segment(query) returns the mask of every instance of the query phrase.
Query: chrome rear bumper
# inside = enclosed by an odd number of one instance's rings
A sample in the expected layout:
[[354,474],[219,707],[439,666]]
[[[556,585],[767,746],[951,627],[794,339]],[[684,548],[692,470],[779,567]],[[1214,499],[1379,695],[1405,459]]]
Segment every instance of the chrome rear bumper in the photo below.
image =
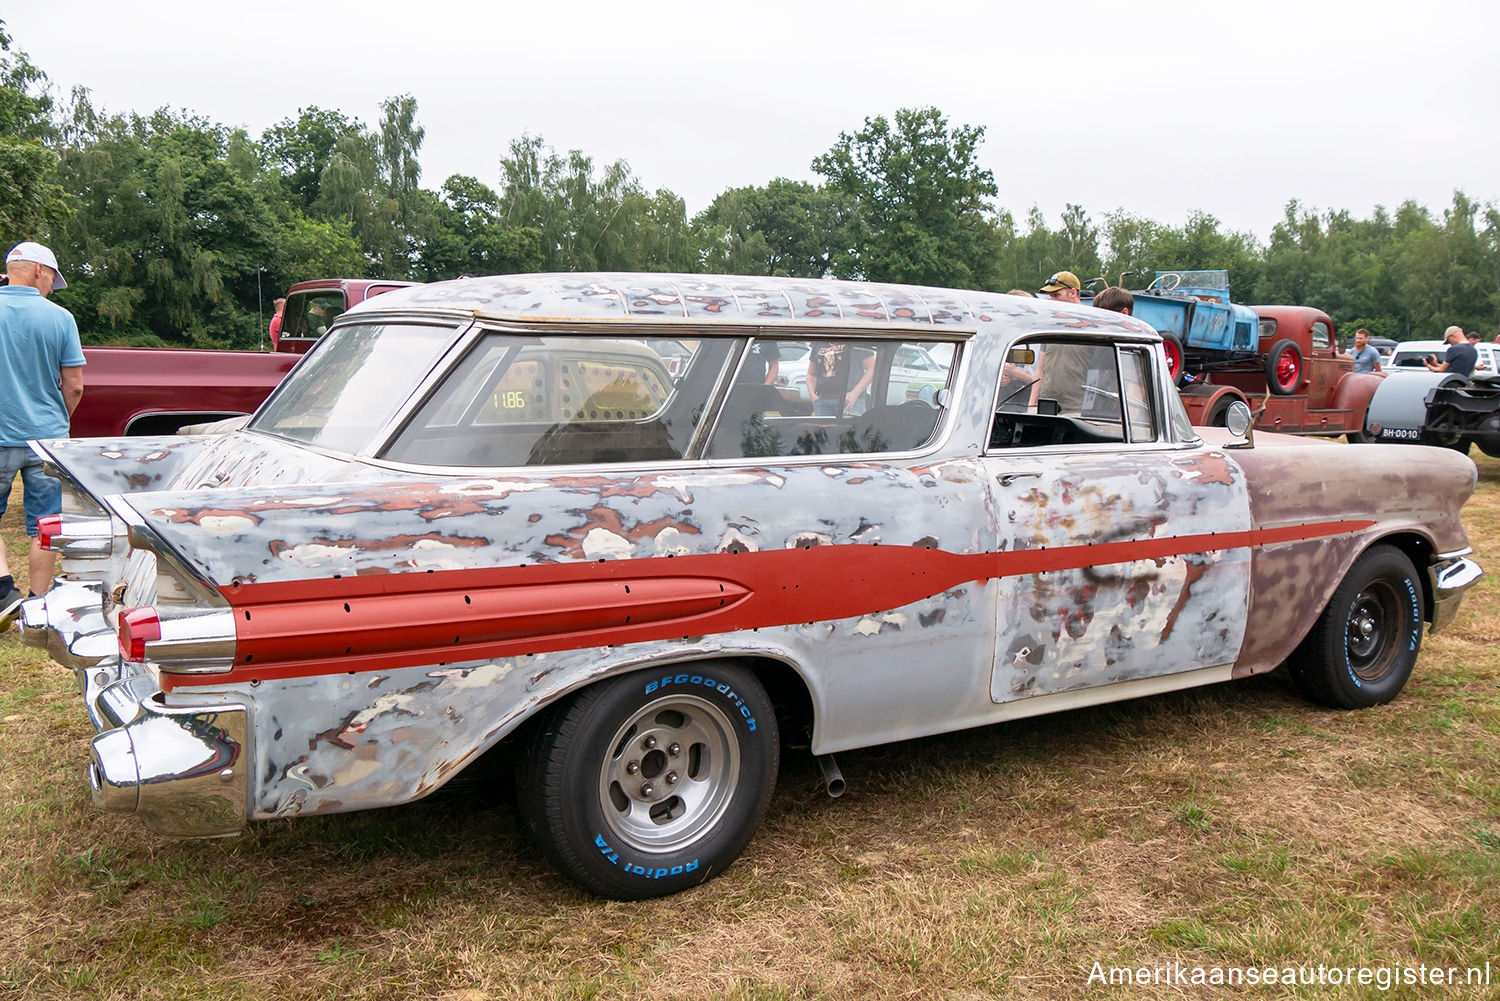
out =
[[138,664],[121,663],[114,629],[105,614],[101,584],[59,580],[46,594],[24,601],[19,618],[24,643],[46,650],[56,662],[75,671],[90,719],[98,734],[91,744],[88,776],[94,804],[104,810],[138,814],[149,829],[158,834],[181,837],[213,837],[237,834],[245,825],[249,777],[249,710],[245,704],[180,707],[166,705],[154,676]]

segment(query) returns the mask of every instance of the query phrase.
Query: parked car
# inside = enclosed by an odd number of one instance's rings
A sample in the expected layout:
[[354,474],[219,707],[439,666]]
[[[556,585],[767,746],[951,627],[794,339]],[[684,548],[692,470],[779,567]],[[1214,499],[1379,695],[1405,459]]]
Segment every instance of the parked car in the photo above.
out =
[[[1394,371],[1428,371],[1423,363],[1423,359],[1430,356],[1442,361],[1448,346],[1443,340],[1415,340],[1400,343],[1393,353],[1388,367]],[[1500,375],[1500,358],[1497,353],[1495,344],[1482,342],[1475,345],[1478,358],[1473,376],[1478,377]]]
[[[752,836],[772,798],[784,745],[809,746],[838,790],[835,752],[1250,676],[1287,663],[1297,687],[1324,704],[1359,708],[1393,699],[1414,667],[1425,622],[1441,629],[1479,574],[1458,516],[1477,479],[1473,464],[1448,450],[1342,445],[1189,426],[1156,332],[1130,316],[991,293],[801,279],[582,274],[469,279],[390,292],[342,314],[245,428],[213,436],[35,442],[65,488],[64,516],[43,522],[43,544],[62,554],[62,579],[20,607],[22,637],[76,672],[94,728],[89,775],[95,802],[173,836],[229,836],[251,821],[390,806],[422,799],[502,741],[515,747],[520,824],[561,871],[593,893],[627,900],[679,891],[723,872]],[[874,360],[872,404],[862,415],[788,413],[755,355],[811,342]],[[910,348],[952,358],[933,401],[904,399]],[[675,380],[649,345],[661,339],[697,344]]]

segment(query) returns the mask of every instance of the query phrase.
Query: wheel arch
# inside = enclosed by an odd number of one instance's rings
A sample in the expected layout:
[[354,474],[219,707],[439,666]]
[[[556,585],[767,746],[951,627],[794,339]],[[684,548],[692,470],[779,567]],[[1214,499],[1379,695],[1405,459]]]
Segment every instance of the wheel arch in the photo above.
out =
[[551,709],[570,697],[595,685],[628,675],[658,671],[679,673],[696,665],[731,663],[752,672],[766,690],[774,705],[783,741],[798,745],[810,742],[817,716],[814,686],[806,679],[803,669],[790,659],[765,652],[695,651],[680,655],[617,663],[551,689],[539,698],[485,750],[507,745],[517,746],[525,742]]
[[1422,593],[1422,621],[1432,623],[1434,614],[1433,582],[1427,569],[1432,565],[1435,548],[1431,539],[1416,531],[1409,530],[1392,533],[1375,539],[1359,555],[1378,545],[1388,545],[1406,555],[1416,571],[1416,577]]

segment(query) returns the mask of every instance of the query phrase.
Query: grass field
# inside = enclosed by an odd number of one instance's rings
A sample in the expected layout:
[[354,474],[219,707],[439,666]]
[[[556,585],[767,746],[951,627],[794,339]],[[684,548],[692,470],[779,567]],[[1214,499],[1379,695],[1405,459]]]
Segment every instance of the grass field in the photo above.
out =
[[[8,634],[0,638],[0,998],[255,999],[729,998],[758,999],[1309,997],[1413,998],[1500,997],[1500,986],[1193,987],[1175,983],[1175,967],[1491,967],[1500,980],[1500,589],[1492,576],[1471,590],[1456,624],[1425,643],[1413,681],[1394,704],[1356,713],[1317,710],[1296,697],[1280,675],[839,756],[850,792],[831,801],[806,755],[789,754],[768,819],[739,862],[722,877],[688,894],[640,904],[605,903],[577,893],[521,842],[502,782],[473,777],[406,809],[254,825],[237,840],[183,843],[149,836],[134,818],[100,814],[90,805],[82,770],[91,733],[70,675]],[[1464,518],[1481,563],[1500,576],[1500,462],[1476,454],[1481,485]],[[1158,968],[1157,983],[1130,987],[1089,982],[1096,965]],[[15,567],[25,566],[17,501],[1,526]]]

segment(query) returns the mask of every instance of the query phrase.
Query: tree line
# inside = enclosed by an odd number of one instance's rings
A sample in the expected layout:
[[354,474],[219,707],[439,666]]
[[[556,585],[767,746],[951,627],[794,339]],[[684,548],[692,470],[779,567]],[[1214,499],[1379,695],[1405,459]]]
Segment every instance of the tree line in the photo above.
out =
[[1021,220],[1002,206],[992,172],[978,165],[984,127],[952,124],[932,106],[868,118],[811,162],[820,184],[776,178],[763,185],[727,189],[696,215],[669,189],[648,190],[623,159],[603,164],[579,149],[560,153],[536,135],[512,139],[491,182],[455,173],[435,191],[421,186],[418,159],[424,137],[414,96],[390,97],[373,127],[335,110],[306,107],[255,137],[184,111],[102,114],[84,89],[57,100],[44,72],[14,45],[0,21],[0,241],[41,240],[58,252],[70,285],[54,297],[75,314],[86,342],[218,347],[259,345],[272,299],[295,281],[316,277],[373,277],[433,281],[469,274],[601,270],[833,277],[995,290],[1033,288],[1056,269],[1142,288],[1158,270],[1225,269],[1239,302],[1305,304],[1325,309],[1347,334],[1359,326],[1399,339],[1434,337],[1453,322],[1491,337],[1500,332],[1500,211],[1457,192],[1439,216],[1411,200],[1361,219],[1345,211],[1311,212],[1292,200],[1264,244],[1252,234],[1225,232],[1214,215],[1200,211],[1175,228],[1119,210],[1096,217],[1070,203],[1054,228],[1034,206]]

